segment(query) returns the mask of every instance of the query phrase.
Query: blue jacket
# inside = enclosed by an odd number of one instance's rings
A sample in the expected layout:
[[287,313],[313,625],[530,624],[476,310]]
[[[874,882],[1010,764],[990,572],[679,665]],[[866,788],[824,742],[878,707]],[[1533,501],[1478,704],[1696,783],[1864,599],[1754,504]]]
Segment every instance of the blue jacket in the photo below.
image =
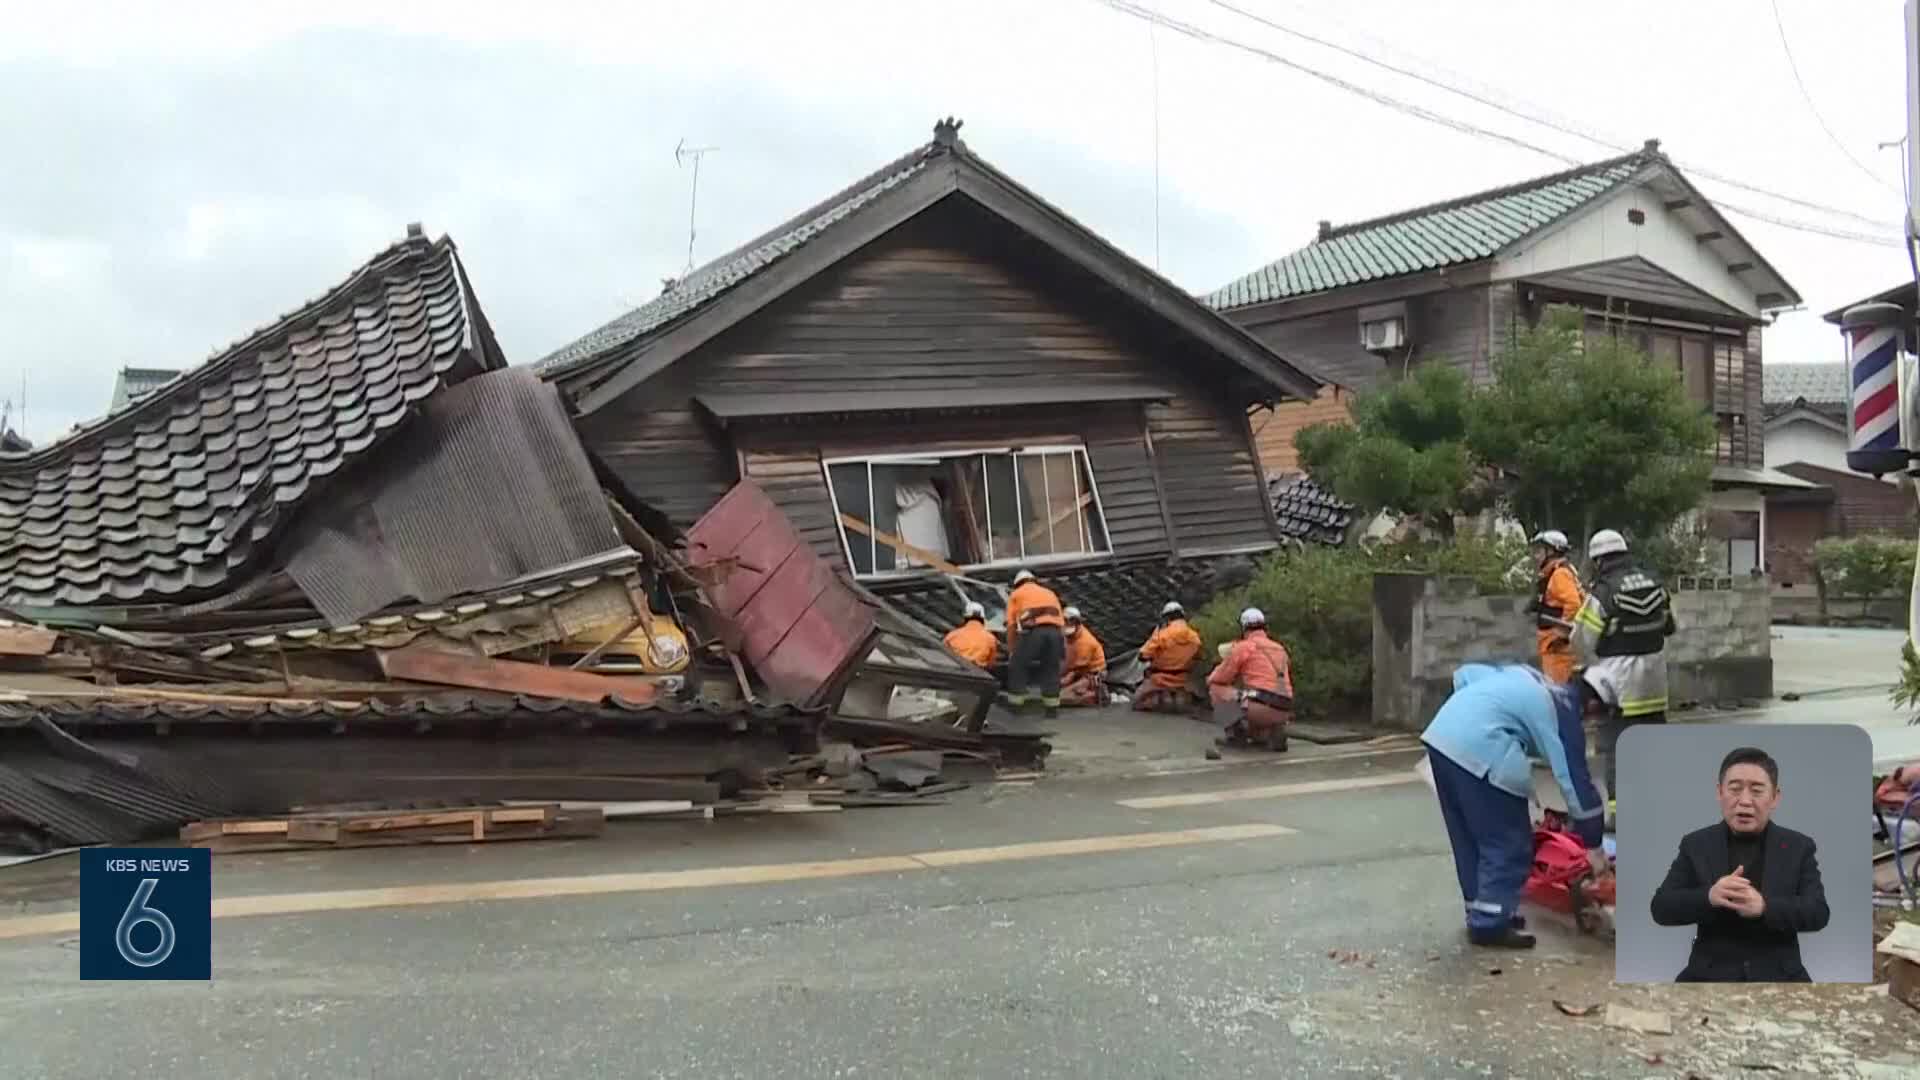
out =
[[1543,759],[1549,764],[1566,801],[1572,823],[1583,842],[1589,849],[1601,846],[1605,812],[1588,770],[1578,692],[1551,684],[1534,669],[1518,666],[1464,665],[1455,672],[1454,691],[1422,734],[1422,741],[1435,752],[1498,789],[1531,801],[1533,793],[1531,758]]

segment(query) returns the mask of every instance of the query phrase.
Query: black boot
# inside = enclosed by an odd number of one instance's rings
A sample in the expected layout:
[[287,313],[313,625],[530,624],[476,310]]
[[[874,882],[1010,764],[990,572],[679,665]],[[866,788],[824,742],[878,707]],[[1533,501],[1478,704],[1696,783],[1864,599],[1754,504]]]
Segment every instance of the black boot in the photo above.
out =
[[1536,941],[1535,937],[1509,926],[1498,930],[1469,930],[1469,939],[1472,944],[1484,947],[1517,950],[1531,949],[1535,947]]

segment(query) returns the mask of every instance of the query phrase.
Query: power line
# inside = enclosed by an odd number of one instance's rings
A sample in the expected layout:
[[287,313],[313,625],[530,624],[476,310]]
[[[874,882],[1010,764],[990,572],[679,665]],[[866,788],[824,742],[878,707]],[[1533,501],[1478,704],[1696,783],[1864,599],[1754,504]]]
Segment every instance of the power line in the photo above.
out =
[[1785,31],[1778,0],[1771,0],[1772,10],[1781,44],[1787,63],[1810,114],[1844,157],[1865,175],[1881,186],[1890,188],[1886,181],[1871,170],[1851,152],[1828,124],[1817,107],[1799,71]]
[[[1284,34],[1337,52],[1372,66],[1419,82],[1495,110],[1508,116],[1570,136],[1619,153],[1630,152],[1630,146],[1586,128],[1540,114],[1547,111],[1530,103],[1528,111],[1450,82],[1383,60],[1329,39],[1290,27],[1223,0],[1206,0],[1209,4]],[[1803,208],[1847,218],[1865,224],[1886,228],[1890,223],[1879,219],[1765,188],[1686,162],[1676,162],[1688,171],[1702,178]],[[1579,160],[1522,142],[1526,148],[1572,164]],[[1303,66],[1289,63],[1298,70]],[[1448,72],[1457,80],[1457,73]]]
[[[1105,5],[1123,14],[1148,21],[1198,41],[1230,48],[1287,68],[1408,115],[1476,137],[1498,141],[1572,165],[1582,164],[1582,160],[1519,137],[1473,124],[1360,85],[1260,47],[1177,20],[1128,0],[1099,0]],[[1759,212],[1720,201],[1722,208],[1770,224],[1837,239],[1894,246],[1897,242],[1889,235],[1873,235]],[[1701,177],[1781,201],[1885,228],[1888,222],[1776,192],[1687,164],[1686,169]],[[1368,63],[1408,76],[1471,99],[1491,104],[1487,99],[1381,61],[1362,56]],[[1620,150],[1607,141],[1493,103],[1502,112]],[[1294,32],[1218,0],[1207,1],[1288,33]]]

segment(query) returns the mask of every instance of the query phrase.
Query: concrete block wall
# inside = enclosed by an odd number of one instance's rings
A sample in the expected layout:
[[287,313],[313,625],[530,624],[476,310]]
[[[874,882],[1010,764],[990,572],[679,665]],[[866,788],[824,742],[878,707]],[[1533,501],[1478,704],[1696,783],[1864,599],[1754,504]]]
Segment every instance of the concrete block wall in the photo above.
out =
[[[1535,630],[1523,596],[1481,594],[1471,580],[1418,574],[1377,574],[1374,581],[1373,682],[1373,720],[1381,726],[1405,730],[1421,730],[1451,692],[1453,670],[1465,663],[1535,663]],[[1667,643],[1671,697],[1675,704],[1760,699],[1772,696],[1770,594],[1764,579],[1686,578],[1671,584],[1677,632]]]

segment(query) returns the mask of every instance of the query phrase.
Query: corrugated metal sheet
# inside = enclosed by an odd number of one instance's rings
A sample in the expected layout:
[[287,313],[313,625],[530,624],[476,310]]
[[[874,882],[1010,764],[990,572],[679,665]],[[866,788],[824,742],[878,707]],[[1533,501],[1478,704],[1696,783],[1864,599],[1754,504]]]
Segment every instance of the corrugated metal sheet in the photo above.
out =
[[826,702],[838,689],[854,663],[865,656],[877,629],[872,610],[810,550],[787,518],[757,485],[745,480],[727,493],[686,535],[691,561],[705,563],[737,558],[739,567],[709,593],[717,608],[741,632],[743,657],[773,693],[788,701],[808,706]]
[[1547,176],[1331,230],[1328,235],[1205,296],[1206,304],[1220,310],[1281,299],[1483,259],[1514,242],[1562,218],[1624,182],[1642,168],[1663,159],[1656,152],[1642,151]]
[[623,547],[588,459],[575,435],[557,391],[526,368],[510,368],[473,378],[433,398],[380,456],[345,479],[334,497],[297,525],[287,569],[317,610],[338,625],[407,599],[428,603],[501,585],[549,567],[573,563]]

